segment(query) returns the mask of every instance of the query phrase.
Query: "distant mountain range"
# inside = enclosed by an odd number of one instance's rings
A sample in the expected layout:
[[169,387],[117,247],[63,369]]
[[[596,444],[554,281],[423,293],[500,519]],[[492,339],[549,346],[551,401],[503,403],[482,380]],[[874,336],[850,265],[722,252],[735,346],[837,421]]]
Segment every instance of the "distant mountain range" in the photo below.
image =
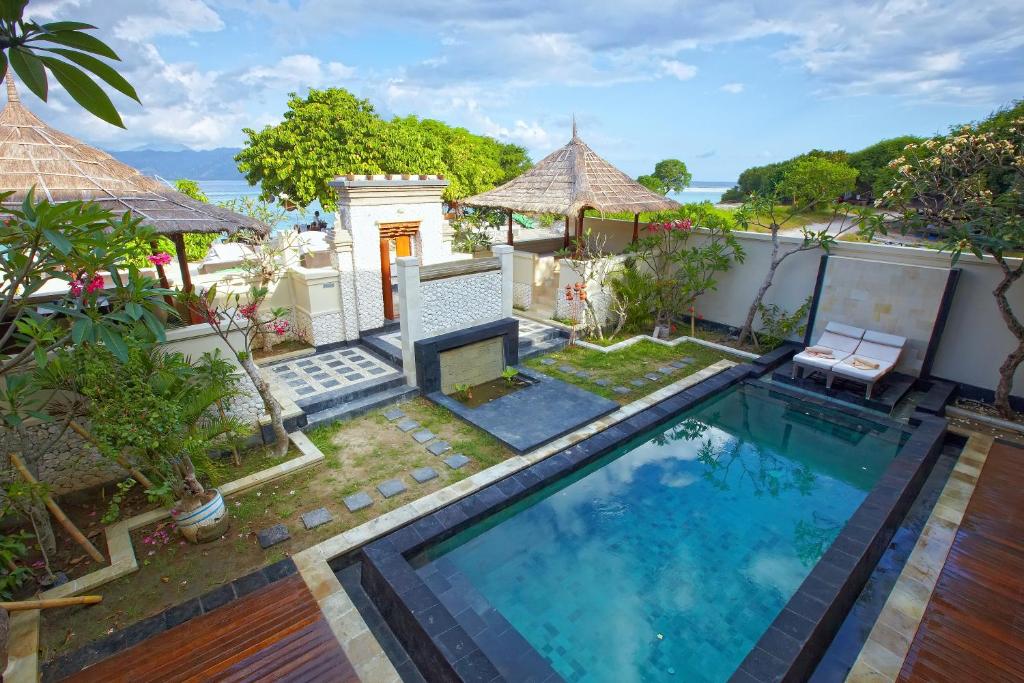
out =
[[150,176],[159,176],[167,180],[186,178],[194,180],[238,180],[243,178],[233,158],[241,149],[235,148],[217,148],[212,150],[198,151],[185,149],[172,151],[152,150],[108,151],[112,156]]

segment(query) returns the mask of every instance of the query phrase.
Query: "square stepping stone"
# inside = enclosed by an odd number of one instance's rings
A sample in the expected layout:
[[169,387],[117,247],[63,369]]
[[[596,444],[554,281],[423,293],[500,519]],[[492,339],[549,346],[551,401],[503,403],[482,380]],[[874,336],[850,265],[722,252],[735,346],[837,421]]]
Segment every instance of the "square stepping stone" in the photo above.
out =
[[643,387],[648,383],[646,379],[638,378],[630,381],[630,384],[636,387]]
[[404,483],[398,479],[390,479],[378,485],[377,490],[386,498],[390,498],[405,492],[407,489]]
[[408,418],[404,418],[399,421],[396,426],[403,432],[408,432],[419,427],[420,426],[418,422],[414,420]]
[[557,369],[561,372],[568,374],[573,374],[577,371],[575,368],[569,365],[562,365]]
[[624,386],[617,386],[612,389],[615,394],[624,395],[630,393],[630,389]]
[[464,466],[470,462],[469,458],[462,454],[455,454],[443,459],[444,463],[453,469],[458,469]]
[[393,422],[407,416],[401,409],[396,407],[393,407],[383,412],[383,414],[386,419]]
[[284,541],[290,539],[290,534],[287,528],[284,524],[277,524],[257,532],[257,537],[259,544],[262,549],[266,549],[276,544]]
[[438,473],[432,467],[425,467],[414,470],[411,474],[412,478],[417,482],[422,484],[438,477]]
[[657,368],[657,372],[662,374],[666,376],[672,374],[676,369],[666,366],[664,367]]
[[444,441],[437,441],[427,446],[427,450],[433,455],[438,456],[447,451],[452,449],[448,442]]
[[417,443],[423,444],[435,438],[435,434],[427,429],[423,429],[413,433],[412,436]]
[[343,503],[350,512],[355,512],[370,506],[373,502],[371,497],[366,493],[361,491],[344,498]]
[[302,514],[301,518],[304,526],[307,530],[315,528],[333,521],[332,514],[324,507],[319,508]]
[[549,366],[556,364],[556,360],[552,358],[543,358],[540,362],[542,365]]
[[657,373],[652,372],[644,375],[647,380],[654,381],[660,381],[663,377]]
[[683,368],[693,363],[694,359],[690,357],[689,357],[671,362],[669,365],[674,368],[679,369]]
[[583,370],[576,372],[576,376],[582,379],[588,379],[591,377],[591,373],[587,371]]
[[595,381],[595,385],[602,387],[606,387],[610,385],[611,383],[609,380],[605,379],[599,379]]

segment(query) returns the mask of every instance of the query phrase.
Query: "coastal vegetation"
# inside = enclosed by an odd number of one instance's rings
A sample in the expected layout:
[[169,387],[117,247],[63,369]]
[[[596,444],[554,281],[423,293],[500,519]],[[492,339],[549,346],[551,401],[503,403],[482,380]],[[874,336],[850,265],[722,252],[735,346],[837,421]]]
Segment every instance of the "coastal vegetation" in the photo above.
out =
[[692,179],[692,175],[683,161],[676,159],[664,159],[656,164],[652,174],[639,176],[636,181],[650,190],[662,194],[667,194],[671,192],[681,192],[689,185]]
[[305,99],[293,94],[281,122],[258,131],[247,127],[245,146],[236,157],[240,169],[250,184],[260,186],[265,200],[283,197],[303,208],[317,199],[325,210],[332,211],[336,205],[336,193],[328,184],[336,176],[350,174],[442,174],[450,182],[443,196],[450,203],[497,186],[525,171],[532,165],[525,149],[434,120],[408,116],[387,120],[381,117],[370,102],[340,88],[328,88],[323,90],[311,89]]

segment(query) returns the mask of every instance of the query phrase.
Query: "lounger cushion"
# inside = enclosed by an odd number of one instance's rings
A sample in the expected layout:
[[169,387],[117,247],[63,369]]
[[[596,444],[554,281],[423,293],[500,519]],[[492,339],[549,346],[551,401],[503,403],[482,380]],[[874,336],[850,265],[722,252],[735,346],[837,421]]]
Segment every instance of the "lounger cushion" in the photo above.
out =
[[837,363],[849,357],[848,353],[836,350],[833,354],[833,358],[826,358],[802,352],[793,356],[793,362],[800,366],[826,370],[830,369]]
[[814,346],[826,347],[836,352],[851,353],[857,346],[860,342],[860,338],[856,338],[829,331],[823,333]]
[[874,369],[863,369],[855,367],[850,364],[856,356],[865,357],[861,354],[853,354],[839,363],[832,366],[831,370],[834,374],[851,379],[858,380],[865,382],[873,382],[880,378],[892,369],[896,362],[888,362],[875,358],[869,359],[879,363],[879,367]]
[[889,345],[868,341],[862,341],[857,347],[853,354],[868,359],[893,365],[898,359],[902,351],[902,347]]
[[830,321],[826,326],[826,332],[831,332],[860,340],[865,334],[865,330],[863,329],[833,321]]
[[906,344],[906,338],[900,336],[873,331],[865,331],[863,338],[866,341],[901,348]]

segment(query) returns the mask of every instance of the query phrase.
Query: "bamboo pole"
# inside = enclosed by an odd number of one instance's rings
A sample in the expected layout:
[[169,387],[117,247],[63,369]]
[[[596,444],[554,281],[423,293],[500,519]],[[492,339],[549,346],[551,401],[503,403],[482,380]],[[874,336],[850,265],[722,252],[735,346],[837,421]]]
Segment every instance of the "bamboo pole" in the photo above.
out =
[[[76,542],[98,563],[106,563],[105,558],[65,514],[49,494],[44,494],[42,498],[45,505],[53,516]],[[11,452],[9,456],[11,461],[24,479],[31,484],[37,483],[35,478],[17,453]]]
[[0,609],[5,609],[9,611],[27,610],[34,609],[45,609],[49,608],[96,604],[100,603],[103,599],[101,595],[84,595],[71,597],[4,602],[0,602]]
[[[118,464],[128,471],[131,476],[146,489],[150,489],[154,488],[153,483],[140,471],[129,463],[126,459],[119,455],[115,459]],[[72,419],[68,425],[81,437],[93,445],[97,445],[96,438],[82,426]]]

